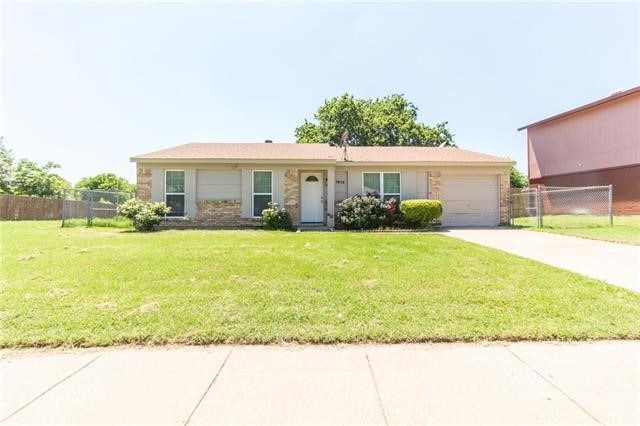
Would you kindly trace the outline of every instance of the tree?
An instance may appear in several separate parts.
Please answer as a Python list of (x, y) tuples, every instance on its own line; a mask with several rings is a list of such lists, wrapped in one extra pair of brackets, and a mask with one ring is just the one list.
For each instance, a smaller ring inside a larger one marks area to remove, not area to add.
[(453, 135), (447, 127), (447, 122), (439, 123), (432, 127), (428, 126), (417, 121), (417, 107), (406, 99), (403, 94), (395, 94), (381, 98), (371, 99), (358, 99), (346, 93), (340, 96), (325, 101), (324, 105), (320, 106), (314, 116), (316, 123), (305, 120), (295, 131), (296, 138), (298, 143), (329, 143), (335, 145), (339, 144), (341, 136), (348, 130), (348, 145), (355, 146), (455, 146)]
[(510, 186), (513, 188), (524, 188), (528, 187), (528, 178), (514, 166), (512, 166), (510, 172)]
[(51, 170), (61, 167), (57, 164), (52, 162), (47, 162), (44, 166), (40, 166), (34, 162), (26, 159), (21, 159), (17, 164), (15, 170), (15, 178), (13, 184), (13, 192), (17, 195), (27, 195), (45, 197), (58, 197), (62, 196), (63, 189), (72, 187), (68, 181), (56, 174), (51, 172)]
[(82, 178), (74, 187), (81, 189), (102, 190), (115, 190), (131, 192), (135, 192), (135, 185), (131, 184), (124, 178), (116, 176), (114, 173), (102, 173), (94, 176)]
[(11, 150), (7, 149), (4, 144), (4, 137), (0, 137), (0, 193), (12, 193), (12, 182), (14, 178), (14, 170), (13, 165), (14, 159)]

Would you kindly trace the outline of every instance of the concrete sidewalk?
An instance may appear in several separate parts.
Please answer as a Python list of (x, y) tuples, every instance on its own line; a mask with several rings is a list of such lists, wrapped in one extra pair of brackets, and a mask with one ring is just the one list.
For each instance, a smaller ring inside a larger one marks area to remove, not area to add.
[(493, 228), (459, 229), (446, 229), (442, 234), (497, 249), (571, 271), (615, 285), (640, 292), (640, 247), (636, 246), (547, 233), (508, 228)]
[(366, 346), (300, 346), (278, 347), (242, 346), (100, 349), (65, 351), (2, 351), (0, 365), (2, 388), (1, 418), (7, 423), (62, 423), (69, 424), (168, 423), (181, 424), (232, 423), (360, 423), (375, 424), (424, 423), (525, 423), (636, 424), (640, 418), (640, 342), (619, 341), (590, 343), (441, 344)]

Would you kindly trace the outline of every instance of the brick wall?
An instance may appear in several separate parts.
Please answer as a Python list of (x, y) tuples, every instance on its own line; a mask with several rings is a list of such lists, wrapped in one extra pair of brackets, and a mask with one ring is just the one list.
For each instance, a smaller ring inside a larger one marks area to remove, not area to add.
[(299, 225), (299, 188), (300, 186), (299, 169), (286, 169), (284, 177), (284, 208), (290, 213), (294, 225)]
[(162, 228), (183, 228), (202, 227), (223, 228), (246, 227), (262, 227), (262, 220), (258, 218), (245, 218), (241, 217), (241, 200), (196, 200), (197, 214), (195, 218), (174, 218), (164, 220), (160, 226)]
[(500, 174), (499, 180), (499, 184), (500, 196), (499, 204), (500, 224), (509, 224), (509, 207), (510, 185), (510, 176), (508, 172), (504, 172)]
[(144, 167), (140, 165), (137, 165), (137, 173), (136, 194), (136, 198), (137, 198), (143, 201), (150, 202), (151, 200), (151, 192), (152, 180), (151, 169)]
[(441, 200), (442, 192), (442, 181), (441, 172), (428, 172), (428, 198), (434, 200)]
[(530, 180), (530, 185), (563, 186), (588, 186), (613, 185), (613, 212), (617, 215), (635, 215), (640, 214), (640, 165), (634, 165), (632, 166), (615, 168), (583, 172), (557, 176), (546, 177)]

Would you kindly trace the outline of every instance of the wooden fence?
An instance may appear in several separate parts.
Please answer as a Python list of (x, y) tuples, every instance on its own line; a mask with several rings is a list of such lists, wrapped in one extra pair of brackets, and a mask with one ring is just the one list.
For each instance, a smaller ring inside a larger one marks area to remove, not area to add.
[[(63, 200), (60, 198), (46, 198), (0, 194), (0, 220), (57, 220), (62, 218)], [(67, 218), (82, 218), (87, 217), (87, 202), (83, 201), (70, 200), (66, 200), (67, 206)], [(102, 208), (104, 209), (93, 213), (93, 217), (113, 217), (115, 214), (115, 205), (106, 203), (92, 203), (93, 208)]]
[(62, 213), (62, 199), (56, 198), (46, 198), (0, 194), (0, 220), (36, 220), (61, 219)]

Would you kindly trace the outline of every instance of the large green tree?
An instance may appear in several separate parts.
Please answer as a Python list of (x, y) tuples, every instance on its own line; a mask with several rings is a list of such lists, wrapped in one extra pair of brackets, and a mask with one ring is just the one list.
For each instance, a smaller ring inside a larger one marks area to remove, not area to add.
[(395, 94), (381, 98), (371, 99), (358, 99), (346, 93), (340, 96), (326, 100), (324, 104), (320, 106), (314, 116), (315, 122), (306, 121), (294, 130), (298, 143), (328, 143), (336, 145), (340, 143), (341, 137), (346, 131), (348, 135), (347, 141), (350, 146), (455, 146), (453, 135), (447, 127), (447, 122), (439, 123), (432, 127), (421, 123), (417, 121), (417, 107), (401, 94)]
[(510, 172), (510, 186), (513, 188), (524, 188), (528, 187), (529, 182), (527, 177), (514, 166), (512, 166)]
[(14, 159), (11, 150), (7, 149), (4, 144), (4, 138), (0, 136), (0, 193), (12, 193), (12, 184), (14, 177), (14, 170), (13, 165)]
[(133, 192), (135, 191), (135, 185), (128, 182), (125, 178), (117, 176), (113, 173), (102, 173), (97, 175), (83, 178), (77, 183), (75, 187), (96, 190), (115, 190)]
[(63, 189), (71, 187), (70, 183), (60, 176), (51, 171), (61, 166), (52, 162), (47, 162), (45, 165), (41, 166), (34, 162), (26, 159), (21, 159), (17, 164), (15, 170), (15, 177), (13, 181), (13, 193), (17, 195), (27, 195), (45, 197), (62, 197)]

